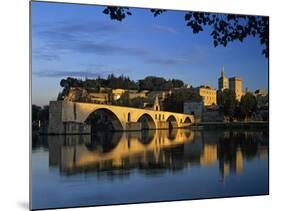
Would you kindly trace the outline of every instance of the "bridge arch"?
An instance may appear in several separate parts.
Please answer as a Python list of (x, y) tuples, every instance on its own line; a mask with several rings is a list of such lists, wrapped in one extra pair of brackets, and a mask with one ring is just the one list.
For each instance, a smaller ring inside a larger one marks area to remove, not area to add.
[(84, 122), (91, 125), (91, 131), (96, 131), (100, 130), (105, 131), (121, 131), (124, 129), (120, 120), (116, 114), (109, 109), (105, 108), (98, 108), (90, 113)]
[(192, 122), (190, 118), (191, 117), (186, 117), (184, 121), (184, 123), (188, 123), (191, 124)]
[(156, 125), (154, 120), (153, 119), (149, 114), (145, 113), (143, 114), (138, 118), (137, 122), (141, 123), (141, 128), (142, 130), (149, 129), (156, 129)]
[(176, 128), (178, 127), (178, 123), (177, 120), (174, 115), (171, 114), (167, 119), (166, 121), (167, 121), (169, 125), (169, 129)]

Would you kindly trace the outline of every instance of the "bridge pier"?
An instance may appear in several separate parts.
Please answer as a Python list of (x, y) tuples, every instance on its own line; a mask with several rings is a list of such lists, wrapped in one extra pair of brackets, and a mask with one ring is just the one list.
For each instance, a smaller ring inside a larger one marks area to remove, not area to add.
[(64, 111), (63, 109), (64, 103), (61, 101), (51, 101), (49, 107), (49, 117), (48, 134), (89, 134), (91, 133), (91, 129), (90, 125), (84, 124), (86, 123), (71, 121), (62, 121), (62, 116)]
[(160, 129), (169, 129), (169, 125), (167, 121), (158, 121), (157, 124), (157, 128)]
[(137, 122), (127, 122), (125, 127), (127, 128), (124, 130), (129, 131), (140, 131), (142, 128), (141, 123)]

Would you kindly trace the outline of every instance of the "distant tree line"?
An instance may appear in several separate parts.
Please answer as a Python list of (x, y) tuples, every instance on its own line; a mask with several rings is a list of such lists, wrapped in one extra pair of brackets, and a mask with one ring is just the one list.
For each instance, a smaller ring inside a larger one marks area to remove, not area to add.
[(130, 98), (129, 92), (127, 91), (123, 93), (118, 100), (112, 100), (111, 103), (112, 105), (116, 105), (123, 106), (139, 108), (143, 108), (144, 104), (147, 103), (148, 103), (148, 99), (143, 97), (140, 97)]
[(39, 129), (39, 122), (42, 123), (47, 122), (49, 119), (49, 106), (46, 105), (42, 107), (36, 105), (32, 105), (32, 129)]
[[(183, 113), (184, 111), (184, 102), (192, 101), (193, 102), (197, 102), (202, 101), (202, 97), (193, 89), (183, 88), (179, 89), (177, 89), (173, 90), (173, 92), (167, 96), (165, 98), (161, 103), (162, 110), (174, 112)], [(142, 108), (145, 103), (148, 105), (152, 106), (153, 102), (149, 102), (147, 98), (142, 97), (130, 98), (129, 92), (127, 91), (122, 94), (118, 100), (112, 101), (111, 100), (111, 104), (115, 105), (126, 106), (131, 107)]]
[(184, 86), (184, 82), (180, 80), (177, 79), (167, 80), (165, 78), (152, 76), (149, 76), (142, 80), (140, 80), (138, 81), (138, 85), (140, 90), (159, 91), (168, 91), (171, 89), (176, 88), (180, 88)]
[(182, 89), (174, 90), (173, 93), (163, 100), (163, 107), (165, 111), (168, 111), (182, 113), (184, 112), (184, 102), (188, 102), (189, 101), (194, 102), (198, 102), (202, 101), (202, 97), (193, 89), (183, 88)]
[(106, 88), (116, 89), (118, 88), (122, 89), (135, 90), (163, 91), (167, 91), (174, 88), (180, 88), (184, 86), (184, 82), (180, 80), (176, 79), (171, 79), (167, 80), (161, 77), (149, 76), (141, 80), (136, 81), (132, 80), (128, 77), (122, 75), (117, 77), (113, 74), (111, 74), (106, 77), (108, 78), (103, 78), (99, 77), (95, 79), (87, 79), (83, 80), (70, 77), (60, 80), (60, 86), (64, 88), (60, 94), (59, 92), (58, 100), (64, 99), (62, 98), (67, 95), (71, 87), (79, 87), (87, 89), (96, 89), (96, 91), (99, 91), (101, 87)]
[(220, 111), (222, 112), (225, 117), (229, 118), (230, 121), (233, 121), (235, 119), (240, 120), (251, 119), (257, 110), (257, 103), (256, 98), (253, 94), (249, 92), (245, 93), (246, 94), (241, 97), (241, 99), (239, 103), (236, 99), (235, 94), (232, 90), (226, 89), (224, 91), (218, 94), (218, 98), (217, 100), (220, 107)]

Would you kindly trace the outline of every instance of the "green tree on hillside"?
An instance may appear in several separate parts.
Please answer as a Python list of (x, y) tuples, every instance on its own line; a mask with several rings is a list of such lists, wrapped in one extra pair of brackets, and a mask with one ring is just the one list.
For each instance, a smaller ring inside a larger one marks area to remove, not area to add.
[(199, 95), (198, 93), (191, 89), (178, 89), (180, 90), (175, 90), (172, 94), (165, 99), (163, 103), (164, 109), (166, 111), (170, 111), (174, 112), (183, 113), (184, 111), (184, 102), (197, 102), (202, 101), (202, 99)]
[(127, 106), (131, 106), (131, 100), (129, 94), (129, 92), (127, 91), (123, 93), (117, 101), (117, 105)]
[(237, 105), (237, 102), (235, 94), (232, 90), (228, 89), (226, 89), (224, 90), (218, 94), (218, 104), (221, 108), (224, 115), (225, 116), (230, 118), (231, 120), (234, 117), (235, 109)]
[(257, 107), (257, 103), (256, 99), (254, 95), (248, 92), (249, 93), (247, 93), (241, 97), (240, 106), (242, 114), (247, 118), (249, 118), (253, 116), (251, 115), (255, 112)]

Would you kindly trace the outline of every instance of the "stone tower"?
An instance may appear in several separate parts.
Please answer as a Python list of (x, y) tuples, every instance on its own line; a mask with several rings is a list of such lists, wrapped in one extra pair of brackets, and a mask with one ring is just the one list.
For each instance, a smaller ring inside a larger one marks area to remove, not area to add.
[(160, 105), (159, 100), (157, 95), (154, 100), (153, 109), (153, 110), (158, 111), (160, 111)]
[(236, 99), (236, 100), (240, 101), (241, 98), (243, 94), (242, 87), (242, 80), (239, 78), (237, 77), (233, 77), (229, 79), (229, 86), (230, 90), (231, 90), (235, 93)]
[(221, 76), (218, 80), (218, 89), (219, 91), (223, 91), (224, 89), (228, 89), (229, 87), (229, 83), (228, 79), (224, 74), (224, 66), (222, 66), (221, 75)]

